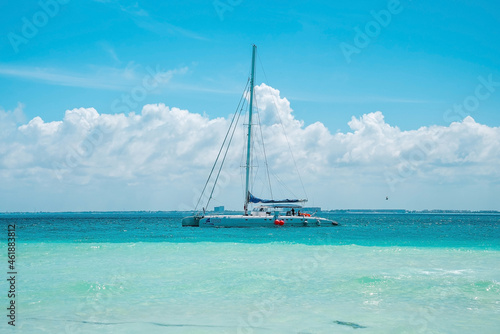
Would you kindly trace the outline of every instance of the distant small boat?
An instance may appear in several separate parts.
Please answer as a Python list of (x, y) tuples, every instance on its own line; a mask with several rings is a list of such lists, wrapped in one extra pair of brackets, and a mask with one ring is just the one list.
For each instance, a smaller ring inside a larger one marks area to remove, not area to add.
[[(335, 226), (339, 224), (334, 221), (314, 216), (315, 214), (299, 213), (307, 199), (283, 199), (279, 200), (267, 199), (263, 199), (253, 196), (250, 191), (251, 154), (252, 150), (252, 119), (254, 96), (254, 87), (255, 67), (256, 45), (252, 46), (252, 61), (249, 88), (248, 132), (247, 134), (246, 161), (245, 169), (246, 173), (244, 209), (244, 214), (236, 215), (205, 215), (205, 209), (204, 211), (182, 219), (182, 226), (213, 227), (271, 227), (290, 226), (297, 227), (320, 226)], [(251, 210), (249, 210), (249, 205), (259, 205)]]

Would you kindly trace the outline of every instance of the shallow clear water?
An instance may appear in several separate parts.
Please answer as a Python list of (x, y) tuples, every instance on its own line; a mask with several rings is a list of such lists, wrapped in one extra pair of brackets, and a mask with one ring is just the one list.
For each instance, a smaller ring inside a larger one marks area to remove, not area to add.
[[(1, 215), (0, 219), (5, 236), (7, 224), (15, 223), (17, 232), (17, 308), (16, 331), (23, 333), (279, 333), (474, 333), (497, 333), (500, 325), (500, 216), (490, 215), (357, 214), (325, 215), (341, 223), (339, 227), (317, 228), (201, 229), (180, 227), (180, 217), (170, 213), (110, 213), (106, 214), (71, 214)], [(1, 285), (1, 304), (7, 305), (7, 286)], [(4, 242), (0, 251), (7, 272), (7, 246)], [(5, 319), (0, 325), (2, 331), (10, 327)]]

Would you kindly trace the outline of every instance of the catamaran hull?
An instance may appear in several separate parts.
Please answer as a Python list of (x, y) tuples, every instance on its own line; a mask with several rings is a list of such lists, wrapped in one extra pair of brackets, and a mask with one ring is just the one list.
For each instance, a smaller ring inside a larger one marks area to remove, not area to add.
[[(338, 223), (324, 218), (312, 217), (288, 216), (280, 216), (276, 219), (272, 216), (268, 216), (264, 217), (260, 216), (244, 216), (230, 215), (222, 216), (206, 216), (202, 218), (198, 217), (187, 217), (182, 220), (182, 226), (215, 227), (221, 228), (232, 227), (240, 228), (247, 227), (273, 227), (279, 228), (288, 226), (289, 227), (329, 227), (338, 225)], [(276, 224), (276, 220), (284, 222), (282, 225)]]

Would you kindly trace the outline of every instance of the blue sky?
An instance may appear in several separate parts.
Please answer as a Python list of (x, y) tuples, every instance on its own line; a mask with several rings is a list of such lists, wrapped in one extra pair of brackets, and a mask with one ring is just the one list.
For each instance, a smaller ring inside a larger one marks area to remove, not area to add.
[[(325, 2), (285, 2), (241, 1), (236, 6), (222, 9), (219, 16), (214, 1), (186, 1), (179, 3), (148, 1), (70, 1), (59, 9), (27, 44), (19, 44), (17, 53), (5, 35), (12, 32), (22, 37), (23, 16), (32, 22), (34, 14), (42, 10), (37, 1), (28, 1), (22, 6), (12, 3), (2, 5), (1, 82), (2, 106), (8, 110), (22, 101), (28, 118), (39, 116), (48, 121), (60, 119), (66, 109), (85, 106), (95, 107), (102, 112), (112, 112), (109, 105), (120, 93), (127, 92), (135, 83), (116, 85), (127, 66), (138, 66), (138, 70), (147, 66), (169, 70), (189, 66), (189, 73), (173, 81), (171, 86), (148, 96), (144, 103), (164, 102), (215, 116), (224, 116), (231, 112), (248, 71), (249, 48), (252, 43), (257, 44), (262, 62), (271, 85), (278, 87), (293, 103), (296, 114), (308, 122), (320, 120), (332, 128), (344, 129), (346, 122), (353, 115), (359, 116), (367, 112), (382, 110), (388, 121), (405, 129), (434, 124), (445, 124), (442, 113), (474, 91), (478, 75), (499, 77), (500, 35), (497, 28), (500, 21), (500, 5), (490, 1), (433, 2), (429, 1), (400, 1), (401, 12), (393, 15), (389, 24), (358, 54), (353, 54), (348, 64), (339, 46), (342, 42), (354, 45), (355, 27), (363, 27), (373, 19), (371, 11), (379, 12), (388, 8), (388, 1)], [(500, 100), (500, 94), (494, 94), (473, 116), (479, 123), (500, 126), (500, 116), (496, 109)], [(55, 82), (47, 79), (5, 74), (6, 67), (29, 72), (40, 69), (47, 77), (51, 74), (84, 76), (88, 82)], [(102, 71), (111, 72), (105, 77), (101, 76)], [(109, 84), (109, 89), (102, 89), (105, 83)]]
[[(257, 44), (259, 57), (257, 84), (265, 83), (279, 91), (279, 96), (289, 101), (295, 119), (303, 122), (303, 128), (320, 121), (332, 135), (354, 132), (349, 122), (380, 111), (386, 124), (405, 133), (435, 126), (448, 129), (452, 122), (459, 122), (469, 115), (476, 123), (493, 129), (500, 126), (500, 4), (492, 1), (357, 1), (353, 2), (309, 1), (272, 2), (239, 0), (165, 2), (96, 0), (92, 1), (24, 1), (22, 6), (12, 2), (0, 4), (0, 111), (12, 118), (18, 128), (39, 116), (46, 124), (63, 121), (68, 110), (93, 107), (100, 115), (139, 114), (145, 105), (162, 103), (213, 119), (226, 118), (234, 111), (249, 71), (251, 44)], [(12, 208), (30, 210), (34, 207), (50, 210), (79, 209), (124, 209), (110, 205), (98, 206), (89, 199), (88, 205), (54, 205), (54, 201), (36, 205), (20, 205), (23, 191), (19, 189), (19, 198), (12, 199)], [(496, 174), (485, 174), (483, 193), (498, 195), (498, 179)], [(162, 73), (164, 80), (153, 88), (140, 90), (151, 73)], [(411, 206), (411, 198), (393, 205), (399, 208), (426, 208), (426, 203)], [(351, 206), (371, 208), (378, 205), (368, 198), (355, 202)], [(26, 181), (26, 189), (36, 188), (38, 201), (46, 191)], [(100, 183), (92, 178), (78, 189), (98, 187)], [(450, 181), (454, 186), (438, 188), (444, 194), (461, 185), (459, 181)], [(390, 193), (386, 185), (378, 184), (373, 193)], [(439, 208), (461, 208), (462, 204), (445, 202)], [(472, 208), (500, 208), (492, 201)], [(136, 198), (134, 210), (149, 205)], [(135, 93), (140, 94), (127, 105), (125, 96)], [(13, 145), (20, 139), (13, 135), (5, 141)], [(25, 181), (26, 176), (6, 174), (13, 183), (16, 176)], [(415, 193), (432, 191), (433, 187), (420, 189)], [(471, 179), (469, 184), (481, 184)]]

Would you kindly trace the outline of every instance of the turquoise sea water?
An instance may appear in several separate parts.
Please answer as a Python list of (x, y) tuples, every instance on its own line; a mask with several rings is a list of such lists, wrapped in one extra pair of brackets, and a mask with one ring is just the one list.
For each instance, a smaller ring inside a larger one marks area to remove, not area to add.
[[(204, 229), (180, 227), (180, 216), (170, 213), (67, 213), (63, 214), (1, 214), (0, 221), (6, 241), (8, 224), (16, 224), (16, 332), (27, 333), (352, 333), (498, 333), (500, 326), (500, 215), (362, 214), (322, 214), (341, 223), (338, 227), (310, 228)], [(4, 311), (0, 332), (13, 329), (7, 324), (8, 288), (7, 242), (3, 242), (0, 249), (3, 266), (0, 302)]]

